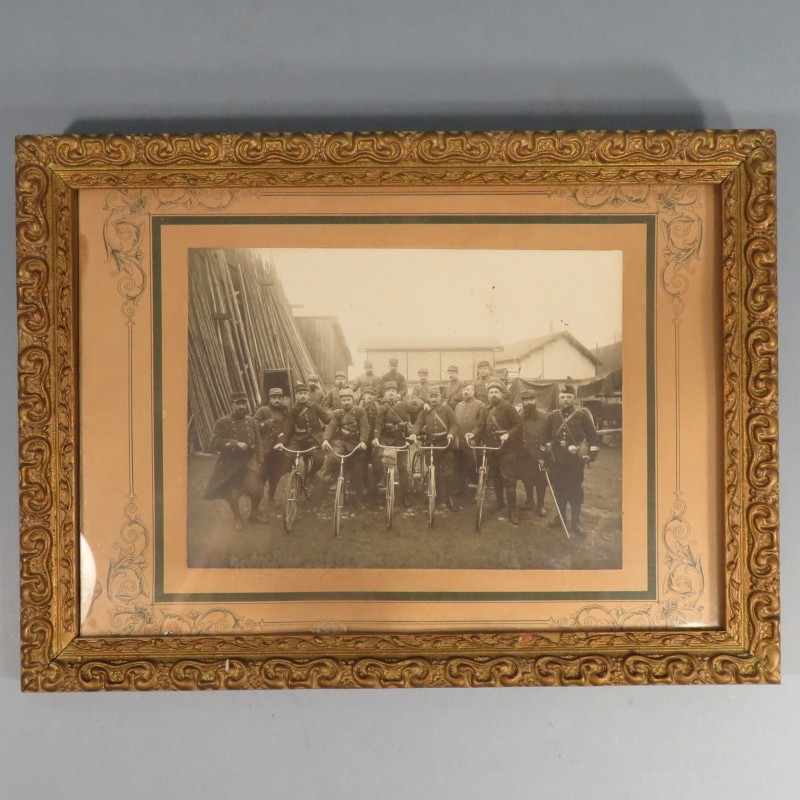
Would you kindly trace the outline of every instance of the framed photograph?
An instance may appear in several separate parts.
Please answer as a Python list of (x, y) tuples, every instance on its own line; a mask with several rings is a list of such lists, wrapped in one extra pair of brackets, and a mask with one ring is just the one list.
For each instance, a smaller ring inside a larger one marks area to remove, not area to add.
[(27, 691), (69, 690), (779, 682), (775, 135), (772, 131), (550, 132), (23, 136), (17, 138), (17, 216), (22, 642), (22, 688)]

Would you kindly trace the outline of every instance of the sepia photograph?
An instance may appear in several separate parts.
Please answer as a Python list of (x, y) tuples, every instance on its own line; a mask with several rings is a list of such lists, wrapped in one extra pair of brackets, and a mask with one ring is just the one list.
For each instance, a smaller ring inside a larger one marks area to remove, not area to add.
[(189, 249), (189, 353), (188, 566), (198, 568), (616, 569), (622, 567), (622, 255), (620, 251), (387, 249), (196, 249)]

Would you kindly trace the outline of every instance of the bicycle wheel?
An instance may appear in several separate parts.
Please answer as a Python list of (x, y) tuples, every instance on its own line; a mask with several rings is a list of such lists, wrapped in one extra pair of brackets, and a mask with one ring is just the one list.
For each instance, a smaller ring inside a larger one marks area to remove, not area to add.
[(420, 451), (416, 451), (413, 455), (411, 469), (411, 491), (416, 495), (420, 495), (423, 487), (425, 468), (425, 464), (423, 455)]
[(283, 524), (284, 530), (288, 532), (292, 530), (297, 514), (299, 496), (303, 489), (300, 474), (294, 469), (289, 478), (283, 506)]
[(395, 496), (395, 474), (394, 467), (388, 467), (386, 474), (386, 503), (387, 521), (386, 525), (387, 529), (391, 529), (392, 524)]
[(486, 479), (486, 474), (485, 470), (480, 468), (476, 492), (476, 509), (475, 530), (480, 531), (482, 521), (482, 517), (485, 499)]
[(431, 465), (428, 476), (428, 522), (429, 526), (433, 526), (436, 508), (436, 493), (435, 470), (435, 466)]
[(339, 536), (341, 528), (342, 511), (344, 503), (344, 495), (345, 489), (344, 482), (344, 478), (340, 476), (337, 481), (335, 494), (333, 519), (335, 536)]

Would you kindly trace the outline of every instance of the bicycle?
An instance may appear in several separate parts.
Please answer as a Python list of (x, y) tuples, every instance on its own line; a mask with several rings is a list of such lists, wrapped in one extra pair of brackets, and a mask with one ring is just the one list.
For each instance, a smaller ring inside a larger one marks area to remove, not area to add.
[[(394, 463), (386, 463), (386, 486), (385, 495), (387, 519), (386, 528), (391, 530), (395, 499), (396, 471), (398, 466), (396, 457)], [(390, 445), (383, 445), (378, 443), (378, 447), (388, 451), (393, 451), (397, 453), (409, 450), (410, 445), (408, 443), (401, 447)]]
[(345, 495), (345, 483), (344, 466), (345, 460), (357, 452), (364, 449), (359, 443), (350, 453), (344, 454), (338, 454), (332, 448), (328, 451), (339, 460), (340, 464), (339, 474), (337, 480), (334, 501), (334, 510), (333, 519), (335, 536), (339, 536), (341, 525), (342, 510), (344, 505)]
[[(422, 471), (420, 475), (421, 483), (425, 488), (428, 499), (428, 526), (433, 526), (436, 508), (436, 486), (435, 465), (433, 459), (433, 450), (445, 450), (451, 445), (449, 440), (445, 445), (441, 446), (417, 444), (419, 449), (416, 455), (422, 459)], [(429, 451), (429, 455), (427, 456), (419, 451)], [(419, 460), (415, 457), (416, 464), (419, 465)]]
[(478, 450), (482, 451), (482, 457), (481, 464), (478, 470), (478, 480), (476, 492), (476, 509), (475, 530), (479, 532), (482, 524), (482, 518), (485, 499), (486, 485), (488, 473), (487, 456), (487, 451), (497, 451), (502, 448), (502, 444), (498, 447), (478, 446), (472, 445), (468, 439), (467, 444), (473, 450)]
[(305, 481), (306, 461), (303, 457), (317, 448), (316, 446), (302, 450), (291, 450), (283, 445), (282, 450), (295, 456), (292, 468), (289, 477), (283, 505), (282, 519), (284, 530), (289, 533), (292, 529), (297, 515), (299, 498), (301, 491), (307, 500), (309, 496)]

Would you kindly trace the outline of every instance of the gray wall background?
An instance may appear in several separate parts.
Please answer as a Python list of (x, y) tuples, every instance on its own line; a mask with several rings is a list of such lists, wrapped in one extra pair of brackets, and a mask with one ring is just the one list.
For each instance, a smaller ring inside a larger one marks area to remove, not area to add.
[[(11, 800), (56, 795), (62, 798), (393, 797), (564, 797), (585, 793), (597, 798), (797, 797), (799, 728), (797, 542), (799, 429), (794, 401), (800, 388), (796, 318), (800, 296), (798, 202), (800, 183), (800, 6), (795, 2), (677, 2), (493, 2), (349, 0), (275, 2), (244, 0), (18, 2), (0, 0), (0, 502), (2, 506), (0, 555), (0, 796)], [(782, 444), (783, 686), (779, 687), (334, 691), (163, 694), (21, 695), (18, 686), (18, 602), (16, 469), (13, 136), (18, 133), (435, 128), (674, 127), (776, 127), (779, 145)]]

